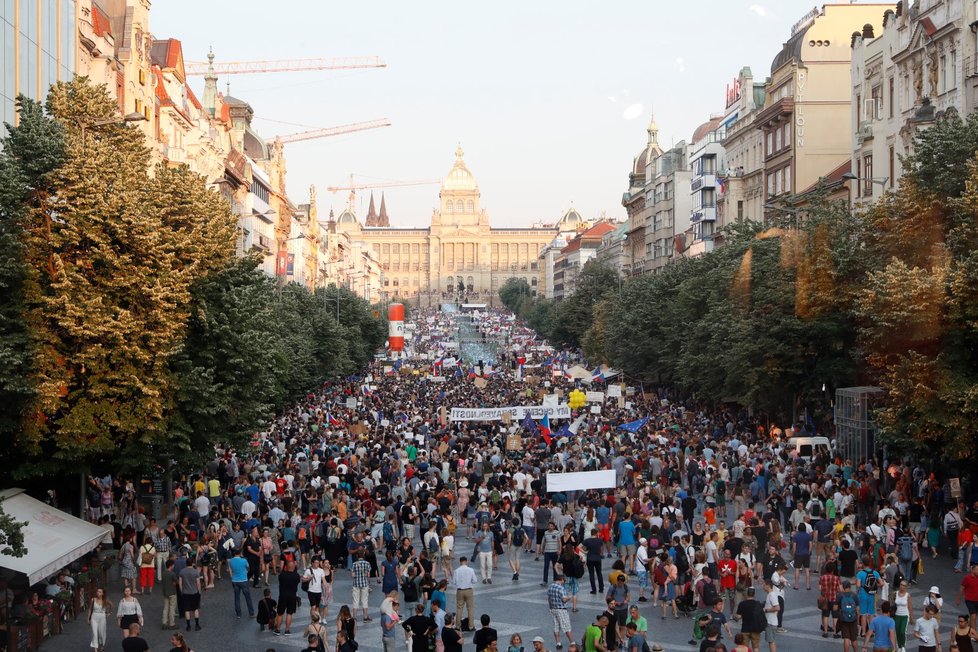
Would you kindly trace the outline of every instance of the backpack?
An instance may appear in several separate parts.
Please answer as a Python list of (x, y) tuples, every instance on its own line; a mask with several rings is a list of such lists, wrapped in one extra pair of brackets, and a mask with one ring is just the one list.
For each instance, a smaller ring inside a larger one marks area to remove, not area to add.
[(683, 545), (679, 545), (674, 548), (676, 553), (675, 562), (679, 574), (685, 574), (689, 569), (689, 561)]
[(325, 538), (328, 543), (336, 543), (339, 539), (339, 528), (335, 527), (328, 527)]
[(386, 546), (386, 547), (390, 548), (394, 546), (394, 536), (393, 525), (388, 521), (383, 524), (383, 540)]
[(850, 594), (843, 594), (840, 598), (840, 613), (839, 618), (842, 622), (846, 622), (848, 623), (856, 621), (856, 598)]
[(701, 593), (704, 605), (711, 606), (720, 598), (715, 584), (711, 581), (704, 580)]
[(653, 578), (656, 585), (660, 586), (664, 586), (666, 582), (668, 577), (663, 564), (660, 563), (655, 566), (653, 573)]
[(297, 535), (298, 540), (303, 541), (307, 539), (308, 533), (308, 528), (307, 524), (303, 520), (303, 522), (299, 524), (298, 528)]
[(437, 535), (429, 538), (428, 548), (429, 554), (437, 554), (440, 549), (440, 543)]
[(416, 583), (409, 579), (405, 579), (402, 584), (401, 588), (404, 595), (404, 601), (409, 603), (418, 601), (418, 588)]
[(525, 542), (526, 536), (525, 530), (521, 527), (516, 527), (518, 528), (514, 528), (511, 538), (512, 545), (518, 547), (522, 546)]
[(909, 537), (901, 537), (898, 542), (899, 557), (900, 561), (911, 561), (913, 558), (913, 539)]
[(156, 557), (155, 553), (152, 549), (148, 550), (144, 547), (141, 551), (141, 565), (149, 565), (154, 563)]
[(879, 581), (879, 577), (875, 571), (869, 569), (862, 583), (862, 589), (868, 594), (875, 594), (877, 590)]
[(585, 572), (585, 568), (583, 563), (577, 555), (573, 555), (575, 556), (570, 560), (565, 571), (570, 577), (577, 579), (583, 578)]

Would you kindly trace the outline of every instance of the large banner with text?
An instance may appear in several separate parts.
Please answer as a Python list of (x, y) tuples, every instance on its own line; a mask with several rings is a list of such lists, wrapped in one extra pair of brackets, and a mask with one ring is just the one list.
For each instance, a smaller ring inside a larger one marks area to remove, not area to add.
[(494, 421), (503, 420), (503, 413), (509, 413), (512, 420), (521, 421), (529, 414), (534, 419), (542, 419), (545, 415), (552, 419), (570, 419), (572, 410), (566, 405), (545, 405), (543, 406), (521, 406), (490, 408), (472, 408), (452, 407), (450, 414), (450, 420), (454, 422), (461, 421)]

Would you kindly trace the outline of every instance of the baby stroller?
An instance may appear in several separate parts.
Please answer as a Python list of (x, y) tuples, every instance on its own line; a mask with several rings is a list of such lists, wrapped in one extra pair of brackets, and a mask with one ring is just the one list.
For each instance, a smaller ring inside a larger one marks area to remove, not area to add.
[(676, 597), (676, 606), (679, 613), (685, 618), (691, 617), (697, 610), (697, 597), (691, 582), (686, 582), (682, 588), (681, 594)]

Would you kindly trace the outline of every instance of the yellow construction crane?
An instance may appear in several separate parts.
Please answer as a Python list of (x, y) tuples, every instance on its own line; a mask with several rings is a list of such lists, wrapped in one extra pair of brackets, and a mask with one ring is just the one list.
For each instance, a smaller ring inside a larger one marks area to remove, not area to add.
[(201, 76), (209, 74), (220, 74), (224, 75), (281, 72), (289, 72), (327, 70), (340, 70), (374, 68), (386, 68), (387, 64), (381, 58), (376, 56), (269, 60), (246, 61), (230, 62), (213, 64), (213, 53), (209, 53), (210, 62), (185, 62), (185, 71), (188, 76)]
[(327, 128), (317, 129), (286, 135), (276, 136), (275, 140), (284, 144), (293, 142), (340, 135), (359, 131), (386, 127), (392, 125), (388, 118), (374, 120), (343, 125)]

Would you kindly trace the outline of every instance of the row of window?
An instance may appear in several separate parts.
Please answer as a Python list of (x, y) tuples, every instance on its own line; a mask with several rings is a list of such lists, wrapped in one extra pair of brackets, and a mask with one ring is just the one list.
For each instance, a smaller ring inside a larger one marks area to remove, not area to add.
[(784, 193), (791, 192), (792, 187), (791, 182), (791, 169), (790, 164), (775, 170), (767, 173), (766, 177), (767, 191), (767, 196), (770, 197), (776, 196)]
[[(856, 114), (857, 123), (868, 120), (882, 120), (885, 113), (888, 118), (894, 118), (896, 111), (895, 101), (896, 93), (896, 81), (894, 75), (887, 78), (887, 89), (885, 97), (882, 84), (876, 84), (871, 88), (870, 97), (863, 102), (863, 95), (857, 92), (854, 110)], [(956, 50), (951, 50), (938, 58), (937, 78), (937, 88), (929, 89), (922, 89), (923, 94), (941, 94), (956, 88), (956, 72), (958, 63)], [(913, 82), (910, 74), (902, 75), (903, 111), (911, 108), (916, 98), (912, 98), (911, 93)], [(929, 76), (922, 70), (916, 74)], [(921, 87), (924, 81), (920, 79)]]
[(662, 238), (650, 243), (646, 243), (646, 256), (652, 258), (669, 257), (673, 255), (673, 242), (672, 238)]
[(445, 207), (446, 213), (473, 213), (475, 209), (473, 200), (468, 200), (464, 205), (462, 200), (458, 200), (453, 203), (451, 200), (447, 200)]
[(780, 153), (790, 147), (791, 143), (791, 122), (785, 122), (780, 126), (772, 130), (766, 132), (765, 141), (765, 146), (766, 156), (769, 157)]

